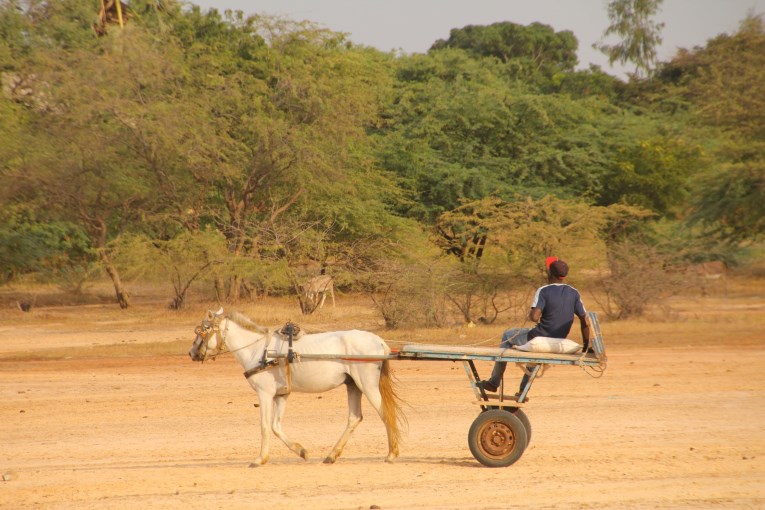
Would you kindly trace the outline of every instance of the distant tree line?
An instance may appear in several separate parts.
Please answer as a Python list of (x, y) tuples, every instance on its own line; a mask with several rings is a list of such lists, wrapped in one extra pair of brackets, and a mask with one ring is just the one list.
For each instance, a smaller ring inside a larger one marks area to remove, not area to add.
[[(492, 320), (510, 306), (506, 291), (539, 281), (541, 256), (563, 253), (581, 269), (618, 278), (617, 253), (644, 253), (665, 269), (719, 257), (731, 261), (762, 238), (765, 227), (765, 29), (762, 15), (749, 15), (736, 33), (718, 36), (651, 68), (652, 53), (629, 53), (629, 25), (610, 31), (625, 37), (625, 44), (610, 47), (615, 57), (642, 63), (626, 83), (597, 68), (576, 71), (577, 37), (537, 22), (527, 26), (507, 22), (456, 28), (424, 54), (400, 55), (353, 44), (342, 35), (309, 23), (184, 5), (175, 1), (130, 0), (120, 26), (99, 0), (0, 0), (0, 284), (31, 277), (81, 290), (84, 282), (103, 271), (111, 279), (119, 306), (130, 307), (129, 281), (164, 281), (173, 288), (172, 306), (182, 307), (190, 287), (205, 288), (221, 302), (297, 292), (304, 280), (324, 269), (341, 289), (371, 292), (391, 328), (407, 320), (438, 324), (446, 306), (456, 307), (466, 320)], [(622, 314), (641, 313), (642, 307), (623, 304)], [(614, 22), (631, 11), (611, 11)]]

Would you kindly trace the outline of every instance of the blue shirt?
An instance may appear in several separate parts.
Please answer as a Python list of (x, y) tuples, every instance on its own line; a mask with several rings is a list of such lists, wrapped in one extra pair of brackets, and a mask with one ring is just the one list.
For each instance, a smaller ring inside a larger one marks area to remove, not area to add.
[(546, 285), (537, 289), (531, 307), (541, 309), (542, 313), (539, 323), (529, 332), (528, 340), (538, 336), (557, 338), (566, 338), (570, 331), (575, 315), (582, 318), (587, 314), (578, 290), (566, 284), (556, 283)]

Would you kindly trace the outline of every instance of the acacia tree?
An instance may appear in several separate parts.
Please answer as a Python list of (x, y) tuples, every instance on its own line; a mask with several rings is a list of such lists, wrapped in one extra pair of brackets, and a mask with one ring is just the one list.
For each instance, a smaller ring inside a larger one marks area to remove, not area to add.
[[(28, 45), (8, 46), (22, 71), (16, 89), (24, 92), (33, 80), (41, 92), (14, 96), (32, 118), (12, 136), (20, 143), (9, 146), (8, 195), (28, 202), (47, 193), (59, 197), (49, 210), (82, 226), (114, 281), (121, 306), (128, 306), (127, 294), (110, 256), (109, 242), (128, 230), (139, 230), (165, 241), (176, 237), (180, 229), (194, 231), (211, 224), (226, 237), (232, 257), (227, 258), (228, 276), (232, 278), (229, 297), (237, 298), (242, 274), (252, 272), (243, 262), (282, 258), (301, 237), (280, 234), (299, 223), (331, 234), (330, 244), (350, 242), (362, 235), (385, 236), (395, 223), (384, 205), (385, 196), (396, 192), (390, 181), (374, 169), (365, 129), (375, 122), (381, 93), (388, 86), (387, 55), (347, 44), (342, 36), (313, 26), (229, 13), (222, 17), (215, 10), (203, 14), (197, 7), (185, 12), (171, 2), (148, 17), (138, 17), (123, 31), (109, 31), (100, 40), (91, 32), (80, 38), (90, 44)], [(78, 23), (78, 30), (91, 30), (88, 24)], [(79, 21), (79, 10), (66, 15)], [(24, 145), (25, 136), (34, 143)]]
[(532, 79), (538, 74), (548, 79), (557, 73), (572, 71), (577, 62), (576, 54), (578, 41), (571, 31), (556, 32), (548, 25), (536, 22), (526, 26), (508, 22), (501, 22), (484, 26), (480, 25), (473, 25), (452, 29), (448, 39), (435, 41), (430, 50), (438, 50), (446, 48), (460, 48), (477, 57), (493, 57), (505, 64), (513, 62), (523, 76), (528, 79)]
[(592, 206), (579, 201), (563, 200), (549, 196), (538, 200), (518, 197), (510, 202), (494, 197), (466, 203), (452, 211), (442, 214), (436, 225), (435, 243), (446, 253), (457, 256), (461, 263), (461, 275), (453, 278), (459, 283), (453, 286), (451, 299), (464, 315), (466, 320), (479, 320), (473, 315), (476, 311), (489, 321), (512, 306), (509, 302), (499, 303), (498, 294), (512, 287), (529, 287), (544, 279), (544, 268), (540, 263), (546, 256), (555, 255), (564, 257), (579, 269), (597, 269), (607, 266), (606, 254), (611, 225), (625, 219), (644, 218), (648, 213), (636, 208), (620, 205), (606, 207)]
[(672, 137), (667, 133), (660, 138), (656, 137), (643, 140), (630, 140), (622, 143), (620, 149), (609, 163), (604, 179), (608, 183), (600, 193), (599, 202), (602, 206), (617, 203), (626, 203), (651, 210), (672, 219), (687, 209), (687, 199), (692, 177), (700, 175), (706, 164), (699, 146), (681, 137)]
[(464, 50), (448, 48), (398, 61), (398, 81), (393, 100), (385, 112), (386, 122), (376, 134), (380, 136), (380, 159), (385, 167), (400, 176), (403, 185), (412, 191), (412, 200), (401, 207), (401, 213), (432, 223), (441, 213), (458, 207), (461, 200), (477, 200), (496, 191), (509, 200), (515, 193), (524, 192), (537, 197), (548, 193), (564, 196), (590, 197), (597, 194), (602, 185), (602, 176), (607, 158), (605, 119), (615, 109), (595, 100), (577, 101), (565, 96), (540, 94), (523, 85), (508, 80), (499, 63), (493, 60), (472, 58)]
[(145, 235), (124, 235), (116, 244), (117, 259), (121, 266), (126, 268), (125, 274), (130, 278), (140, 279), (144, 281), (155, 281), (172, 285), (174, 295), (169, 305), (170, 309), (179, 310), (185, 306), (188, 292), (192, 285), (198, 282), (211, 282), (214, 278), (219, 266), (225, 263), (228, 256), (225, 240), (220, 233), (212, 229), (197, 231), (184, 231), (168, 240), (150, 238)]
[(738, 31), (731, 35), (721, 35), (709, 41), (705, 47), (692, 52), (679, 55), (673, 65), (681, 74), (680, 82), (691, 103), (692, 111), (707, 125), (712, 127), (719, 142), (715, 156), (719, 163), (699, 178), (694, 187), (692, 221), (705, 225), (714, 235), (730, 245), (761, 239), (765, 230), (765, 203), (762, 199), (765, 187), (765, 91), (765, 20), (762, 14), (744, 19)]
[(41, 26), (22, 51), (15, 53), (13, 77), (32, 92), (20, 96), (11, 94), (11, 99), (25, 105), (30, 119), (24, 125), (26, 136), (34, 142), (19, 149), (18, 156), (8, 170), (8, 183), (17, 193), (17, 200), (36, 200), (45, 202), (48, 214), (77, 224), (88, 234), (92, 246), (113, 282), (118, 303), (123, 308), (129, 307), (129, 298), (110, 253), (109, 242), (125, 229), (136, 227), (155, 207), (152, 175), (128, 142), (130, 118), (124, 115), (123, 104), (139, 104), (154, 95), (165, 82), (156, 78), (167, 70), (159, 49), (146, 44), (135, 47), (130, 44), (131, 40), (118, 37), (96, 39), (79, 4), (66, 3), (53, 5), (33, 3), (26, 13), (28, 20)]
[(660, 8), (662, 0), (611, 0), (608, 4), (608, 16), (611, 23), (603, 34), (604, 38), (615, 35), (622, 39), (618, 42), (611, 44), (600, 42), (593, 44), (594, 48), (598, 49), (609, 57), (609, 64), (619, 61), (622, 65), (628, 62), (634, 63), (636, 76), (647, 76), (651, 73), (657, 58), (656, 48), (662, 43), (661, 32), (665, 23), (657, 23), (652, 19)]
[[(368, 152), (365, 127), (374, 120), (377, 110), (378, 88), (386, 83), (383, 60), (366, 51), (346, 46), (342, 36), (304, 24), (230, 14), (223, 18), (213, 11), (203, 14), (195, 11), (177, 23), (177, 31), (182, 42), (187, 32), (196, 33), (199, 25), (210, 27), (206, 35), (218, 44), (197, 45), (189, 37), (189, 61), (194, 93), (185, 97), (188, 109), (195, 112), (195, 125), (178, 141), (187, 157), (187, 165), (179, 169), (174, 178), (183, 180), (190, 176), (199, 189), (205, 191), (203, 215), (226, 236), (233, 258), (258, 260), (264, 251), (273, 251), (274, 233), (281, 232), (280, 223), (288, 224), (295, 219), (340, 224), (340, 230), (370, 231), (386, 214), (380, 197), (392, 186), (380, 177), (375, 180)], [(236, 301), (242, 284), (242, 274), (232, 273), (228, 297)], [(363, 224), (377, 213), (376, 221)]]

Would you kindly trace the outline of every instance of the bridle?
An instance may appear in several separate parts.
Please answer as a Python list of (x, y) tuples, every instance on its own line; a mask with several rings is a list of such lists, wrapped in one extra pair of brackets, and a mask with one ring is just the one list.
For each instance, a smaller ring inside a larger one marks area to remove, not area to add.
[[(226, 340), (230, 319), (225, 316), (218, 316), (208, 312), (208, 316), (194, 329), (196, 336), (193, 345), (201, 362), (211, 359), (214, 360), (216, 357), (229, 351), (227, 347)], [(209, 343), (214, 334), (217, 336), (216, 348), (214, 352), (208, 355)], [(221, 322), (226, 321), (225, 327), (221, 330)]]
[[(231, 319), (226, 315), (217, 315), (210, 312), (208, 315), (194, 330), (196, 335), (193, 345), (201, 362), (208, 360), (214, 360), (219, 356), (223, 354), (236, 352), (245, 349), (254, 345), (262, 340), (268, 342), (271, 336), (270, 330), (266, 329), (263, 333), (263, 337), (235, 349), (229, 349), (226, 340)], [(256, 369), (270, 368), (276, 364), (267, 359), (267, 349), (265, 347), (262, 360)], [(208, 356), (209, 342), (213, 335), (217, 335), (216, 349)], [(225, 319), (225, 326), (221, 326)]]

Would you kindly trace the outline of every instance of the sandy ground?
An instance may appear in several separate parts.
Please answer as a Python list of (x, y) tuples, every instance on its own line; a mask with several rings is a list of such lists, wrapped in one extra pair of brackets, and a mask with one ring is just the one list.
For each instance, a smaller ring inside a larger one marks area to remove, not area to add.
[[(532, 441), (519, 462), (507, 468), (489, 469), (474, 461), (467, 444), (467, 432), (478, 413), (462, 363), (402, 361), (393, 362), (409, 425), (399, 461), (385, 464), (386, 444), (383, 425), (367, 404), (366, 417), (334, 466), (320, 463), (344, 429), (346, 413), (344, 388), (323, 394), (292, 394), (285, 419), (285, 431), (309, 450), (309, 459), (304, 462), (275, 439), (268, 465), (248, 469), (260, 446), (257, 400), (231, 357), (202, 365), (193, 363), (184, 355), (39, 361), (0, 361), (0, 476), (0, 508), (103, 509), (194, 509), (199, 508), (338, 509), (673, 508), (765, 508), (765, 345), (750, 338), (738, 344), (734, 336), (723, 346), (693, 344), (692, 339), (646, 346), (613, 342), (608, 351), (608, 368), (602, 378), (594, 379), (577, 367), (556, 367), (535, 382), (526, 411), (533, 427)], [(22, 334), (0, 327), (4, 350), (22, 349), (29, 338), (47, 338), (58, 346), (81, 343), (83, 336), (64, 331), (27, 328)], [(158, 333), (172, 340), (189, 332), (165, 330)], [(521, 373), (509, 370), (513, 383)], [(478, 364), (482, 374), (491, 366)]]

